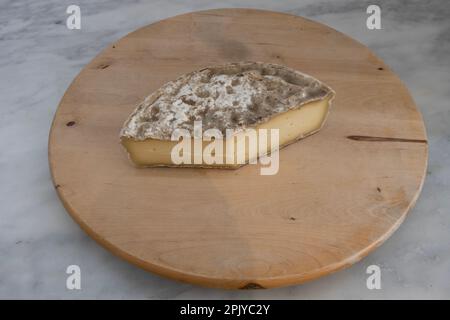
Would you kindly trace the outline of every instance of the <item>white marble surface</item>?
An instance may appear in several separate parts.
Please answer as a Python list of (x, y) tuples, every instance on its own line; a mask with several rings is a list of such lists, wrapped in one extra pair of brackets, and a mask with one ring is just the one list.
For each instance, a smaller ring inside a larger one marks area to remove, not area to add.
[[(299, 0), (279, 1), (192, 1), (122, 1), (0, 0), (0, 137), (0, 289), (0, 298), (136, 298), (140, 299), (193, 298), (285, 298), (290, 299), (333, 298), (450, 298), (450, 94), (450, 4), (447, 0), (415, 1), (303, 1)], [(409, 88), (423, 114), (429, 137), (430, 153), (428, 173), (424, 188), (417, 204), (401, 227), (385, 244), (364, 260), (348, 269), (303, 285), (264, 291), (225, 291), (198, 287), (161, 278), (139, 269), (113, 256), (84, 234), (65, 212), (52, 186), (47, 163), (47, 138), (53, 115), (60, 99), (72, 80), (84, 66), (109, 43), (142, 26), (179, 13), (217, 7), (252, 7), (293, 13), (317, 20), (349, 35), (367, 45), (393, 68)], [(369, 31), (365, 26), (367, 4), (379, 4), (382, 9), (382, 31)], [(72, 31), (65, 27), (66, 9), (69, 4), (79, 4), (82, 11), (82, 31)], [(81, 265), (82, 273), (82, 290), (67, 291), (65, 268), (71, 264)], [(382, 289), (371, 291), (366, 288), (366, 267), (371, 264), (378, 264), (382, 271)]]

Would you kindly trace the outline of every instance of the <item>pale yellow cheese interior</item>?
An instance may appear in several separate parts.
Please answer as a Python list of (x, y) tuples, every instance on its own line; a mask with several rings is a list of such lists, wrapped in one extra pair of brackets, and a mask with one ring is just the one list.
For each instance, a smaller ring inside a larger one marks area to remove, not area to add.
[[(261, 129), (279, 129), (279, 146), (280, 148), (319, 130), (328, 112), (329, 104), (329, 98), (308, 103), (299, 108), (283, 113), (260, 125), (255, 128), (256, 132)], [(149, 139), (141, 141), (134, 140), (130, 138), (122, 138), (122, 143), (128, 152), (131, 159), (137, 166), (179, 166), (173, 163), (171, 156), (172, 148), (179, 142), (163, 140)], [(240, 156), (245, 158), (245, 163), (254, 160), (258, 157), (258, 153), (249, 151), (249, 147), (237, 149), (239, 142), (246, 139), (245, 132), (236, 135), (229, 139), (235, 139), (234, 146), (234, 152), (227, 151), (226, 145), (226, 139), (221, 142), (223, 145), (222, 164), (208, 164), (204, 162), (200, 164), (194, 164), (194, 142), (191, 138), (192, 153), (190, 156), (192, 160), (189, 164), (181, 164), (180, 166), (223, 167), (235, 168), (243, 165), (237, 162), (237, 154), (239, 149), (246, 154)], [(203, 149), (210, 144), (210, 141), (202, 141)], [(269, 137), (267, 152), (271, 152)], [(231, 158), (234, 153), (235, 157)]]

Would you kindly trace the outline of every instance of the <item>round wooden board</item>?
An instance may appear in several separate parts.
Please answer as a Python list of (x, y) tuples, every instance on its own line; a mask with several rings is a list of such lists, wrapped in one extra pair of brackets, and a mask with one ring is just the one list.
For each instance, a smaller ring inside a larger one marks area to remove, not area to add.
[[(49, 144), (49, 159), (55, 187), (67, 210), (88, 234), (117, 255), (145, 269), (167, 277), (202, 285), (229, 288), (267, 288), (295, 284), (319, 277), (353, 264), (382, 243), (401, 223), (416, 200), (423, 184), (427, 161), (427, 142), (422, 118), (408, 92), (396, 75), (364, 45), (326, 26), (297, 16), (267, 11), (244, 9), (220, 9), (185, 14), (161, 21), (135, 31), (107, 48), (83, 69), (73, 82), (61, 101), (52, 126)], [(132, 166), (119, 143), (119, 132), (125, 120), (139, 101), (166, 82), (182, 74), (209, 65), (242, 60), (270, 62), (282, 64), (309, 74), (330, 85), (337, 93), (329, 118), (321, 132), (284, 148), (280, 153), (280, 168), (277, 175), (260, 176), (259, 165), (248, 165), (236, 170), (173, 168), (157, 168), (139, 169)]]

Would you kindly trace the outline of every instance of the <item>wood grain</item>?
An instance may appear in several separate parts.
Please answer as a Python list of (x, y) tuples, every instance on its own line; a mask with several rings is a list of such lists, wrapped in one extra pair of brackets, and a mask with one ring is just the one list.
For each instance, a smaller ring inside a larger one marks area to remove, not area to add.
[[(300, 17), (274, 12), (245, 9), (219, 9), (185, 14), (164, 20), (140, 29), (112, 44), (86, 66), (73, 82), (62, 99), (52, 125), (49, 142), (49, 161), (55, 187), (67, 211), (90, 236), (117, 255), (145, 269), (170, 278), (207, 286), (248, 289), (273, 287), (296, 284), (322, 276), (353, 264), (381, 244), (401, 223), (416, 200), (423, 184), (427, 162), (427, 144), (423, 121), (407, 90), (395, 74), (365, 46), (326, 26)], [(279, 63), (312, 75), (331, 86), (337, 93), (329, 118), (321, 132), (280, 151), (280, 170), (276, 176), (260, 176), (258, 165), (248, 165), (234, 171), (214, 169), (164, 168), (138, 169), (131, 165), (120, 145), (118, 135), (124, 121), (140, 100), (166, 82), (182, 74), (208, 65), (243, 60)]]

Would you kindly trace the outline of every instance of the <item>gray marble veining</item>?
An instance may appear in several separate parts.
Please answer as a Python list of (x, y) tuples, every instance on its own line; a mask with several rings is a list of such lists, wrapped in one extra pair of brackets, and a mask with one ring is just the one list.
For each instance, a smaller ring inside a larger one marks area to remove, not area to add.
[[(294, 0), (282, 1), (163, 1), (78, 0), (82, 13), (82, 29), (77, 31), (68, 30), (65, 25), (67, 7), (72, 1), (0, 0), (0, 137), (0, 298), (136, 298), (140, 299), (215, 298), (272, 298), (276, 299), (345, 298), (355, 299), (406, 298), (450, 298), (450, 58), (450, 3), (445, 0), (417, 1)], [(131, 31), (155, 21), (181, 13), (217, 7), (249, 7), (286, 12), (304, 16), (326, 24), (366, 44), (394, 70), (406, 84), (422, 112), (427, 128), (430, 151), (429, 164), (425, 186), (417, 204), (401, 227), (386, 243), (365, 259), (350, 268), (303, 285), (263, 291), (227, 291), (203, 288), (164, 279), (139, 269), (113, 256), (84, 234), (65, 212), (52, 186), (47, 162), (47, 138), (52, 119), (59, 101), (72, 80), (85, 65), (106, 46)], [(382, 10), (382, 30), (371, 31), (365, 27), (366, 9), (369, 4), (378, 4)], [(76, 264), (82, 268), (82, 290), (66, 290), (66, 266)], [(382, 271), (382, 290), (366, 289), (366, 266), (378, 264)]]

